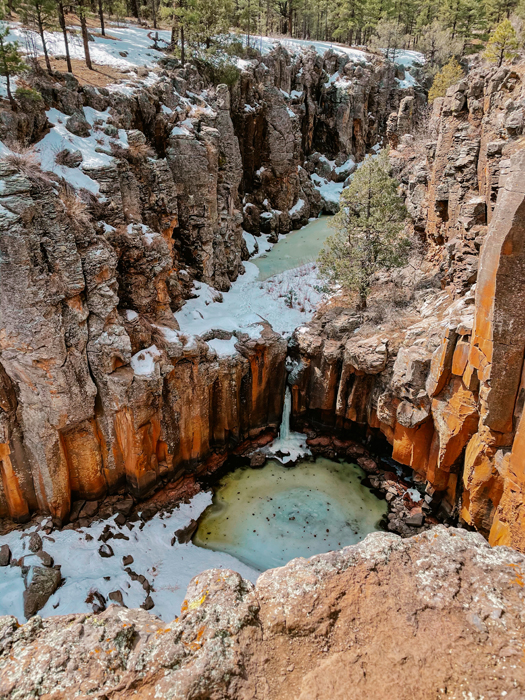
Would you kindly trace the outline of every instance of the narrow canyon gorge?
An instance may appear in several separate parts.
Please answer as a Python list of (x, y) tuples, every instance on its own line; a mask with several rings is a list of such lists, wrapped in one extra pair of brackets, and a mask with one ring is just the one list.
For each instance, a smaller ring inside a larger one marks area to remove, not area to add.
[[(206, 64), (181, 63), (165, 54), (117, 84), (95, 87), (69, 73), (35, 73), (31, 82), (42, 98), (0, 108), (0, 594), (0, 700), (92, 698), (286, 699), (517, 700), (525, 696), (524, 636), (525, 624), (525, 59), (497, 67), (472, 56), (465, 76), (429, 105), (422, 56), (401, 50), (396, 62), (366, 50), (275, 42), (239, 63), (233, 80), (219, 83)], [(408, 213), (407, 226), (413, 245), (408, 265), (374, 274), (368, 308), (359, 308), (343, 290), (327, 290), (314, 263), (354, 172), (385, 146)], [(270, 538), (280, 522), (291, 536), (283, 544)], [(160, 576), (178, 597), (160, 602)], [(252, 504), (264, 500), (257, 526), (250, 520)], [(155, 556), (141, 560), (139, 535)], [(235, 536), (222, 544), (223, 528), (236, 526)], [(129, 600), (119, 575), (133, 581)]]

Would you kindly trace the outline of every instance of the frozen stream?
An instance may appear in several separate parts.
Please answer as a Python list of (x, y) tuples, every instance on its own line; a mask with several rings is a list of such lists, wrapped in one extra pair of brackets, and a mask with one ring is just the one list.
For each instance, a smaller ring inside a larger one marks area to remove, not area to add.
[(213, 504), (205, 511), (193, 540), (196, 545), (233, 555), (247, 565), (260, 571), (280, 566), (297, 557), (307, 557), (357, 543), (370, 533), (378, 530), (379, 522), (387, 510), (386, 501), (380, 500), (360, 482), (365, 473), (354, 464), (338, 463), (319, 457), (315, 462), (302, 461), (292, 468), (283, 466), (276, 461), (269, 461), (262, 469), (240, 468), (224, 477), (215, 495)]
[(253, 260), (260, 271), (259, 280), (265, 280), (272, 276), (303, 265), (315, 261), (327, 238), (334, 233), (334, 229), (330, 226), (333, 216), (323, 216), (312, 221), (301, 229), (291, 232), (282, 238), (273, 247), (269, 253), (260, 256)]

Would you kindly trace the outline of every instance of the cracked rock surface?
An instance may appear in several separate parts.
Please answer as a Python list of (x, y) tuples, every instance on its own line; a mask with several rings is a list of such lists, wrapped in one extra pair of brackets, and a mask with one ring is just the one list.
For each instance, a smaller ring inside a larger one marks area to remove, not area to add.
[(525, 670), (523, 662), (525, 556), (506, 547), (492, 548), (479, 534), (441, 526), (404, 540), (393, 534), (374, 533), (357, 545), (306, 560), (297, 558), (282, 568), (266, 571), (254, 586), (232, 571), (212, 569), (192, 579), (180, 616), (168, 625), (146, 612), (113, 606), (99, 615), (72, 615), (45, 619), (36, 616), (20, 627), (12, 617), (0, 617), (0, 697), (11, 700), (45, 697), (55, 700), (74, 698), (200, 699), (205, 698), (327, 700), (378, 699), (485, 698), (523, 698), (525, 691)]

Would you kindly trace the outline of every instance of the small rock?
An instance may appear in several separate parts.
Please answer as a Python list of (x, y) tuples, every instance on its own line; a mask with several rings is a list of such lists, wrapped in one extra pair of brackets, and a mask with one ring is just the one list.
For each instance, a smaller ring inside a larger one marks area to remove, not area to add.
[(116, 590), (109, 593), (109, 599), (118, 604), (122, 606), (124, 606), (122, 593), (120, 590)]
[(129, 555), (123, 557), (123, 565), (126, 566), (130, 566), (134, 561), (134, 560), (133, 556)]
[(250, 467), (255, 468), (263, 467), (266, 461), (266, 456), (259, 452), (257, 452), (250, 456)]
[(113, 556), (114, 556), (114, 552), (112, 548), (109, 544), (105, 543), (103, 543), (99, 548), (98, 553), (99, 551), (100, 556), (104, 558), (109, 558)]
[(117, 525), (122, 527), (126, 522), (126, 517), (123, 513), (119, 513), (119, 515), (115, 518), (115, 522)]
[(405, 524), (410, 526), (419, 527), (423, 525), (425, 517), (423, 513), (416, 513), (412, 515), (405, 519)]
[(42, 540), (39, 534), (35, 532), (31, 535), (28, 546), (30, 551), (34, 553), (39, 552), (42, 548)]
[(66, 129), (71, 133), (80, 137), (85, 138), (90, 136), (91, 132), (90, 126), (83, 113), (78, 112), (69, 117), (66, 123)]
[(40, 559), (42, 563), (45, 567), (53, 567), (54, 565), (54, 561), (51, 555), (43, 550), (37, 551), (37, 555)]
[(5, 545), (0, 546), (0, 567), (4, 567), (9, 565), (11, 561), (11, 551), (8, 545), (4, 544)]
[(121, 501), (120, 501), (115, 504), (115, 509), (118, 513), (122, 513), (124, 516), (128, 516), (133, 508), (134, 503), (133, 499), (126, 499)]
[(175, 532), (171, 542), (172, 547), (176, 540), (180, 544), (184, 544), (190, 541), (198, 526), (197, 521), (192, 519), (187, 526), (176, 531)]
[(23, 594), (24, 614), (27, 619), (31, 617), (44, 607), (50, 597), (59, 587), (61, 580), (61, 575), (59, 570), (55, 568), (33, 567), (33, 573), (31, 582)]
[(149, 610), (153, 608), (154, 607), (154, 603), (150, 595), (148, 595), (145, 600), (141, 605), (140, 607), (145, 610)]
[(99, 507), (98, 501), (87, 501), (83, 507), (79, 515), (80, 518), (91, 518), (95, 516), (98, 511)]
[(104, 130), (105, 135), (106, 135), (110, 137), (117, 137), (118, 135), (118, 131), (117, 127), (111, 124), (107, 124)]

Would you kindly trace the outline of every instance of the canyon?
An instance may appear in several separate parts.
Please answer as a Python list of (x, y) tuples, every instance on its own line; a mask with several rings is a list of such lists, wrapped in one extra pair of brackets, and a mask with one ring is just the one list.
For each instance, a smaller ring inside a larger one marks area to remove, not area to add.
[[(235, 79), (220, 83), (205, 63), (182, 67), (169, 56), (137, 69), (122, 85), (95, 88), (67, 74), (34, 75), (31, 86), (42, 96), (16, 111), (0, 108), (0, 531), (21, 541), (17, 558), (0, 547), (0, 576), (40, 556), (28, 587), (40, 594), (37, 570), (51, 575), (54, 593), (61, 584), (60, 568), (41, 546), (82, 540), (83, 563), (122, 554), (119, 541), (172, 524), (163, 514), (176, 512), (171, 548), (187, 544), (197, 527), (191, 498), (206, 499), (202, 485), (234, 459), (258, 468), (290, 443), (276, 439), (286, 406), (297, 444), (320, 461), (356, 462), (367, 476), (361, 489), (377, 488), (388, 500), (387, 532), (373, 532), (359, 543), (263, 572), (253, 584), (250, 569), (212, 568), (192, 578), (178, 618), (150, 615), (152, 583), (132, 570), (131, 543), (119, 563), (147, 596), (141, 609), (127, 609), (121, 599), (90, 591), (93, 614), (39, 615), (48, 599), (24, 601), (25, 625), (11, 615), (0, 616), (0, 697), (201, 698), (384, 698), (521, 698), (525, 689), (522, 660), (525, 521), (523, 510), (524, 459), (525, 63), (522, 59), (496, 69), (472, 57), (466, 77), (428, 107), (422, 67), (412, 55), (394, 66), (381, 55), (343, 47), (284, 47), (275, 41), (259, 56), (236, 62)], [(363, 159), (386, 145), (405, 202), (413, 248), (408, 266), (375, 275), (367, 309), (359, 309), (345, 293), (327, 294), (311, 264), (287, 270), (284, 243), (338, 210), (339, 194)], [(281, 240), (282, 258), (262, 257)]]
[[(71, 76), (34, 79), (43, 100), (24, 113), (2, 112), (0, 134), (9, 144), (9, 132), (25, 145), (36, 142), (44, 165), (67, 140), (80, 150), (61, 149), (63, 163), (76, 152), (82, 169), (68, 167), (33, 179), (11, 159), (2, 161), (1, 280), (0, 284), (2, 421), (0, 516), (23, 523), (36, 510), (65, 524), (74, 500), (95, 500), (123, 485), (135, 496), (144, 497), (155, 485), (221, 461), (234, 446), (280, 424), (284, 392), (287, 343), (262, 319), (257, 327), (229, 332), (215, 327), (196, 337), (181, 333), (173, 314), (193, 292), (193, 280), (212, 286), (218, 299), (238, 277), (249, 254), (242, 233), (267, 234), (271, 240), (334, 206), (314, 186), (310, 173), (324, 182), (335, 175), (341, 183), (379, 138), (379, 125), (403, 100), (423, 104), (424, 92), (397, 88), (396, 67), (377, 57), (330, 52), (321, 57), (313, 49), (294, 55), (279, 47), (245, 67), (231, 91), (226, 85), (209, 86), (193, 66), (169, 70), (169, 58), (150, 88), (139, 88), (132, 95), (78, 85)], [(238, 351), (226, 358), (217, 355), (209, 341), (233, 339)], [(79, 181), (81, 196), (74, 194), (52, 176), (58, 172)], [(149, 373), (140, 362), (152, 365)]]

